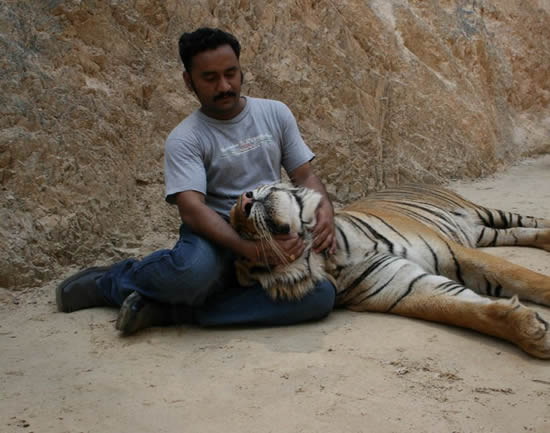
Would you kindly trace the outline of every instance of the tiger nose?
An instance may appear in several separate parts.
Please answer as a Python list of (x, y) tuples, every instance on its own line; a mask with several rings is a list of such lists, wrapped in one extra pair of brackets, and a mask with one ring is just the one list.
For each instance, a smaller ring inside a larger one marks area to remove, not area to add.
[(248, 214), (247, 209), (248, 208), (249, 210), (253, 202), (253, 195), (251, 191), (244, 193), (241, 196), (241, 211), (246, 214)]

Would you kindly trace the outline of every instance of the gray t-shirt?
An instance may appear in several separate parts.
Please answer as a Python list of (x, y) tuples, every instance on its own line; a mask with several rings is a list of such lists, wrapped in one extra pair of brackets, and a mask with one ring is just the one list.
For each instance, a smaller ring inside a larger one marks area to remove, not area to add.
[(198, 191), (206, 196), (206, 204), (220, 214), (227, 215), (240, 194), (263, 184), (269, 184), (281, 181), (281, 165), (288, 173), (314, 158), (313, 154), (301, 137), (294, 116), (286, 105), (278, 101), (246, 97), (246, 106), (240, 114), (229, 120), (218, 120), (208, 117), (198, 110), (194, 112), (182, 121), (167, 137), (165, 152), (165, 169), (166, 199), (170, 204), (175, 202), (174, 194), (189, 190)]

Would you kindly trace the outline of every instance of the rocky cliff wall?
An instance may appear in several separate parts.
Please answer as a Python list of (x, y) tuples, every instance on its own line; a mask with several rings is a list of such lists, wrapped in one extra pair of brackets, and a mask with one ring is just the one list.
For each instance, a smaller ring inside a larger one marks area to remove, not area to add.
[(292, 107), (307, 143), (318, 153), (315, 165), (333, 197), (344, 203), (385, 185), (411, 181), (443, 183), (446, 179), (482, 176), (527, 154), (550, 151), (550, 5), (547, 1), (431, 0), (164, 0), (42, 0), (4, 0), (0, 5), (0, 184), (0, 247), (0, 287), (15, 288), (38, 285), (57, 276), (64, 266), (85, 266), (143, 252), (150, 239), (176, 239), (178, 222), (177, 211), (163, 203), (163, 147), (165, 135), (198, 105), (183, 85), (176, 41), (181, 33), (203, 25), (222, 27), (238, 36), (243, 46), (241, 62), (246, 74), (244, 92), (252, 96), (280, 99)]

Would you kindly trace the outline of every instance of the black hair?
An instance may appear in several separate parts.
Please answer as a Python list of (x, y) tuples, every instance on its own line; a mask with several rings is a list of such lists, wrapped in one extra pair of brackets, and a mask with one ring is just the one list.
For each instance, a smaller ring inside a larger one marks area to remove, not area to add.
[(216, 28), (211, 28), (203, 27), (189, 33), (183, 33), (179, 40), (179, 53), (182, 61), (187, 72), (191, 71), (193, 57), (202, 52), (215, 49), (223, 45), (230, 45), (238, 60), (240, 55), (240, 44), (236, 38), (231, 34)]

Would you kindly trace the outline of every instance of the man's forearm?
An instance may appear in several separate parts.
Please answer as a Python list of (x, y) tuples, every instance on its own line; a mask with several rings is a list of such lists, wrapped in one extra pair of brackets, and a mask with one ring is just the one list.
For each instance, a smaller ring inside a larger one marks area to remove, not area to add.
[(257, 256), (256, 248), (253, 242), (242, 239), (229, 223), (218, 214), (203, 203), (188, 201), (182, 204), (178, 203), (181, 218), (184, 224), (190, 228), (196, 233), (211, 241), (240, 255), (248, 257), (252, 259)]
[(333, 208), (332, 203), (324, 186), (324, 185), (315, 173), (311, 169), (298, 176), (295, 172), (292, 177), (292, 181), (298, 186), (309, 188), (315, 190), (323, 196), (323, 200), (322, 205), (330, 207), (331, 211)]

